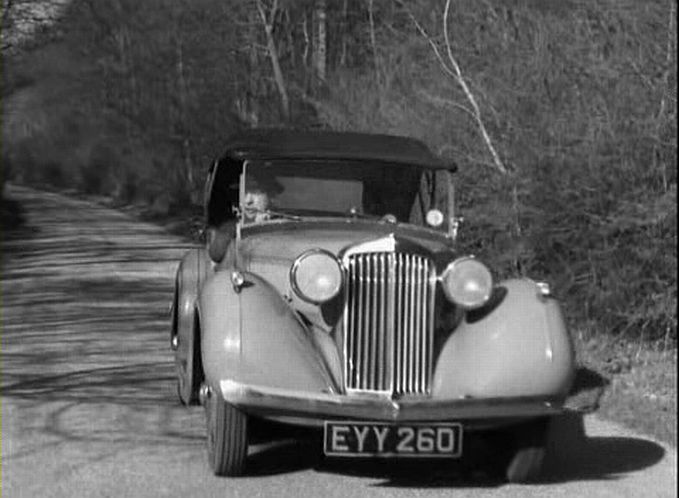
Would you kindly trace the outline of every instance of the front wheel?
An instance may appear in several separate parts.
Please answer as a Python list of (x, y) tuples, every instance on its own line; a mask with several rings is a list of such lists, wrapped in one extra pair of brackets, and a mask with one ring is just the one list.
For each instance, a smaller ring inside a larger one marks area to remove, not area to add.
[(207, 444), (209, 464), (215, 475), (220, 476), (238, 476), (243, 474), (247, 455), (248, 443), (248, 416), (230, 404), (224, 401), (220, 394), (214, 390), (209, 390), (205, 402), (207, 430)]
[[(199, 341), (199, 323), (196, 315), (194, 319), (194, 326), (193, 330), (189, 332), (188, 343), (184, 346), (180, 344), (175, 352), (177, 391), (178, 398), (183, 405), (189, 406), (198, 404), (199, 400), (198, 394), (202, 380), (201, 355)], [(186, 355), (185, 362), (182, 362), (181, 357), (182, 353)], [(181, 337), (177, 336), (177, 340), (181, 341)]]

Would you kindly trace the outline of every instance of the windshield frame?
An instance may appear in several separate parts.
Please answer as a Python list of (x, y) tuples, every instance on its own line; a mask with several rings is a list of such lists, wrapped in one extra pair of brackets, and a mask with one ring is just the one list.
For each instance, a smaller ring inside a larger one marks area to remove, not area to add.
[[(337, 212), (327, 211), (325, 215), (308, 215), (296, 212), (287, 213), (285, 208), (266, 209), (264, 212), (270, 216), (266, 219), (255, 222), (245, 222), (245, 214), (248, 209), (244, 204), (246, 192), (246, 182), (248, 178), (248, 168), (254, 163), (260, 163), (264, 160), (244, 160), (239, 181), (239, 200), (237, 230), (237, 235), (239, 239), (241, 230), (255, 227), (277, 225), (290, 222), (337, 221), (347, 222), (351, 220), (384, 224), (404, 225), (415, 229), (433, 233), (454, 240), (457, 231), (455, 213), (452, 171), (416, 165), (410, 166), (420, 170), (422, 174), (426, 172), (443, 172), (446, 192), (444, 218), (442, 225), (438, 227), (431, 226), (423, 219), (421, 224), (406, 220), (394, 220), (394, 216), (383, 216), (366, 213)], [(292, 161), (297, 164), (305, 162), (320, 162), (357, 164), (365, 161), (332, 159), (326, 160), (322, 158), (303, 160), (297, 159), (273, 158), (265, 161), (272, 162)], [(421, 195), (421, 190), (417, 190), (415, 203), (417, 201), (417, 197)], [(402, 166), (394, 165), (395, 169)]]

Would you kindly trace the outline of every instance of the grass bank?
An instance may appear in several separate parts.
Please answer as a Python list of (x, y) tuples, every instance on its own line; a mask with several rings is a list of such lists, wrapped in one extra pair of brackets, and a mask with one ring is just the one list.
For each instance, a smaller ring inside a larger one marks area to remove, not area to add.
[(677, 441), (677, 348), (660, 342), (651, 343), (640, 341), (621, 340), (604, 335), (595, 336), (576, 332), (573, 336), (579, 365), (581, 369), (597, 372), (604, 380), (597, 383), (601, 387), (589, 386), (591, 397), (598, 397), (598, 414), (603, 418), (616, 422), (676, 447)]

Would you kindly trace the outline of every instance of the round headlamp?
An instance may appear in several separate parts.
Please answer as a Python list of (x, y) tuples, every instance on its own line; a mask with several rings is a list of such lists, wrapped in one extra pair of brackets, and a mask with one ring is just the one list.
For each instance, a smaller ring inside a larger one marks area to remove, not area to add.
[(457, 259), (448, 265), (441, 278), (441, 281), (445, 295), (449, 300), (465, 309), (474, 309), (483, 306), (491, 296), (493, 284), (492, 277), (487, 267), (483, 264), (472, 257), (464, 257)]
[(302, 299), (311, 303), (318, 304), (326, 302), (338, 295), (342, 287), (343, 274), (340, 264), (333, 254), (320, 249), (314, 249), (304, 253), (298, 257), (292, 265), (290, 275), (291, 285), (295, 293)]

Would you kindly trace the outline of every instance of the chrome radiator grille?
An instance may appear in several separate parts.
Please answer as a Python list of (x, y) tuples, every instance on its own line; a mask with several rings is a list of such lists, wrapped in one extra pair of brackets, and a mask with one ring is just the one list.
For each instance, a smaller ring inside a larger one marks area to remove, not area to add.
[(396, 394), (429, 394), (432, 365), (433, 313), (435, 282), (433, 265), (429, 259), (418, 255), (402, 253), (385, 252), (352, 254), (344, 261), (347, 266), (348, 300), (344, 316), (344, 349), (345, 385), (349, 390), (386, 391)]

